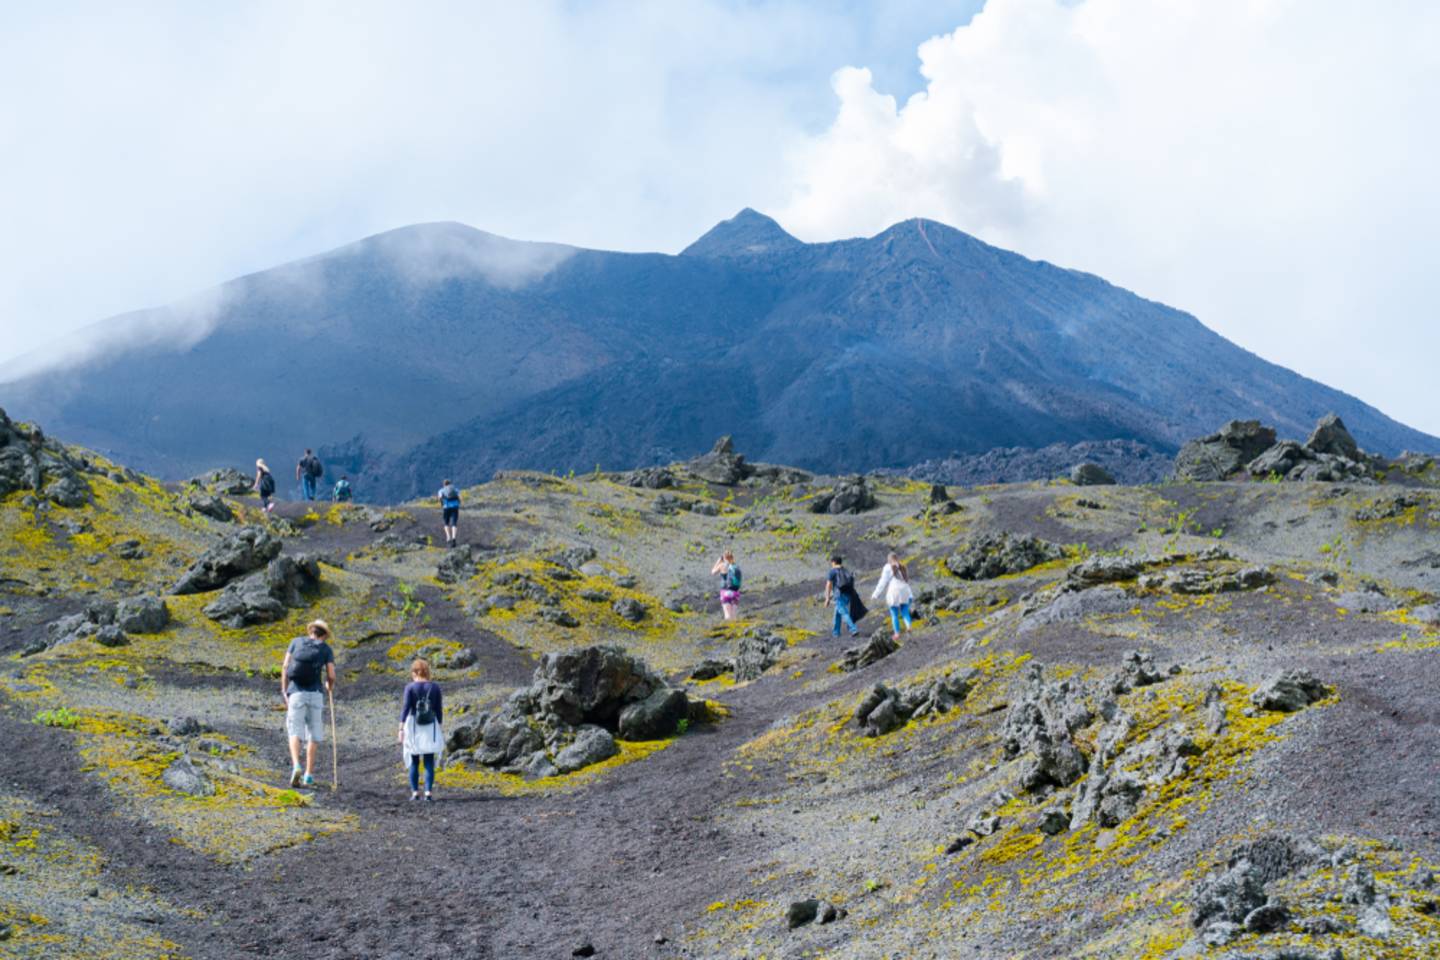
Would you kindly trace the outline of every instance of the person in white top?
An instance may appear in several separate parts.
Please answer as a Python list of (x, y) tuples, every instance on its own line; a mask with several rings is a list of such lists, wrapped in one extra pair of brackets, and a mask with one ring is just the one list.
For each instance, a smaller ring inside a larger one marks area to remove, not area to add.
[(902, 621), (907, 631), (911, 629), (911, 605), (913, 594), (906, 566), (893, 551), (888, 557), (879, 580), (872, 594), (872, 599), (880, 599), (883, 595), (891, 616), (893, 635), (893, 639), (898, 640)]

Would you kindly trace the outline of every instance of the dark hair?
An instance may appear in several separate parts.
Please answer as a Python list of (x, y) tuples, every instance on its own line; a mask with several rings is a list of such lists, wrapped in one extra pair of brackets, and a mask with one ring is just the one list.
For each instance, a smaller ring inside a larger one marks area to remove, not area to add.
[(449, 485), (453, 482), (449, 479), (444, 479), (442, 485)]
[(830, 559), (832, 564), (838, 566), (843, 564), (843, 558), (838, 554), (834, 554), (836, 555), (832, 555)]
[(307, 455), (312, 453), (313, 452), (311, 448), (307, 448), (306, 447), (305, 452)]

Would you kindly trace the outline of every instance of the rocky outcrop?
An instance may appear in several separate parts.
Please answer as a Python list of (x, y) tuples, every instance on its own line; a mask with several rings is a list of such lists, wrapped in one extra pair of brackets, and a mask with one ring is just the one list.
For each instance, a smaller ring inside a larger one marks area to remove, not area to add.
[(436, 579), (443, 583), (450, 584), (460, 583), (475, 576), (477, 572), (476, 560), (472, 548), (468, 545), (449, 549), (437, 564)]
[(710, 452), (692, 460), (684, 465), (686, 470), (695, 477), (710, 483), (725, 486), (734, 486), (752, 475), (754, 469), (745, 462), (744, 456), (734, 452), (733, 441), (727, 434), (718, 440)]
[(990, 579), (1007, 574), (1023, 572), (1040, 564), (1064, 558), (1064, 551), (1062, 547), (1029, 535), (1001, 534), (985, 534), (972, 539), (944, 562), (947, 570), (956, 577), (966, 580)]
[(116, 605), (115, 622), (121, 629), (131, 634), (153, 634), (164, 630), (170, 621), (170, 612), (164, 600), (159, 597), (151, 595), (143, 595), (123, 599)]
[(1302, 668), (1283, 671), (1269, 678), (1252, 693), (1251, 701), (1258, 709), (1270, 711), (1295, 712), (1323, 699), (1330, 694), (1330, 689), (1306, 670)]
[(1089, 764), (1073, 740), (1073, 734), (1091, 722), (1092, 714), (1086, 703), (1083, 690), (1069, 680), (1046, 682), (1041, 665), (1032, 663), (1027, 666), (1024, 677), (1013, 692), (1002, 729), (1002, 742), (1007, 759), (1023, 759), (1020, 781), (1024, 788), (1031, 791), (1071, 784), (1084, 774)]
[(235, 521), (235, 514), (228, 504), (217, 496), (201, 493), (190, 494), (185, 504), (190, 510), (223, 523), (229, 523)]
[(1103, 467), (1093, 462), (1084, 462), (1073, 467), (1070, 472), (1070, 481), (1077, 486), (1115, 485), (1116, 481), (1113, 475)]
[(852, 672), (871, 665), (899, 650), (899, 646), (886, 629), (882, 629), (863, 643), (847, 649), (843, 653), (840, 669), (846, 672)]
[(824, 925), (842, 919), (848, 915), (846, 910), (827, 901), (814, 898), (791, 902), (787, 909), (786, 916), (786, 927), (791, 930), (813, 923)]
[(191, 478), (186, 484), (191, 488), (216, 496), (239, 496), (252, 492), (253, 478), (234, 468), (224, 468), (211, 471)]
[(671, 687), (642, 661), (614, 646), (596, 646), (543, 656), (529, 686), (514, 691), (497, 712), (466, 719), (452, 729), (446, 746), (458, 761), (468, 759), (533, 779), (577, 770), (615, 754), (615, 739), (650, 740), (672, 736), (689, 714), (690, 704), (685, 691)]
[(1220, 481), (1238, 473), (1246, 465), (1275, 444), (1277, 438), (1273, 428), (1263, 426), (1256, 420), (1232, 420), (1216, 433), (1185, 443), (1176, 458), (1174, 472), (1177, 479), (1199, 481)]
[(902, 726), (909, 721), (933, 714), (946, 714), (964, 700), (973, 689), (979, 677), (978, 671), (972, 670), (958, 677), (947, 673), (941, 677), (904, 688), (893, 688), (879, 682), (862, 698), (852, 715), (857, 725), (863, 728), (867, 736), (881, 736)]
[(1322, 418), (1317, 424), (1306, 442), (1305, 447), (1316, 455), (1329, 455), (1352, 461), (1361, 461), (1363, 456), (1357, 443), (1339, 416), (1332, 413)]
[(841, 480), (831, 491), (821, 492), (809, 505), (810, 512), (818, 514), (858, 514), (874, 508), (876, 504), (876, 499), (868, 481), (865, 477), (857, 475)]
[(278, 556), (282, 548), (281, 542), (264, 528), (251, 526), (242, 528), (229, 534), (199, 557), (169, 591), (176, 596), (217, 590), (236, 579), (263, 567)]
[(40, 498), (60, 507), (77, 508), (91, 502), (92, 492), (83, 474), (93, 469), (84, 458), (71, 453), (61, 444), (46, 437), (38, 426), (15, 423), (0, 408), (0, 498), (27, 489)]
[(272, 560), (262, 574), (255, 574), (229, 584), (216, 599), (203, 608), (204, 615), (230, 629), (238, 629), (255, 624), (273, 622), (284, 617), (289, 609), (303, 607), (307, 602), (307, 596), (318, 587), (321, 577), (318, 561), (309, 555), (301, 554), (296, 556), (282, 555)]
[(737, 641), (734, 656), (727, 658), (708, 658), (691, 671), (690, 679), (700, 681), (713, 679), (732, 672), (736, 682), (745, 682), (757, 679), (776, 663), (788, 645), (785, 639), (764, 626), (749, 628)]
[(1292, 440), (1276, 440), (1273, 429), (1261, 426), (1257, 421), (1233, 421), (1216, 434), (1187, 443), (1177, 457), (1175, 475), (1179, 479), (1210, 481), (1223, 480), (1243, 472), (1257, 479), (1333, 482), (1346, 481), (1372, 483), (1378, 478), (1377, 469), (1385, 462), (1362, 452), (1338, 415), (1330, 414), (1320, 420), (1304, 445)]
[(1273, 834), (1237, 848), (1230, 857), (1224, 870), (1208, 875), (1199, 885), (1192, 899), (1191, 924), (1200, 931), (1206, 945), (1221, 946), (1245, 932), (1267, 932), (1280, 926), (1288, 914), (1283, 904), (1269, 895), (1269, 885), (1303, 869), (1320, 858), (1324, 852), (1315, 844), (1286, 835)]

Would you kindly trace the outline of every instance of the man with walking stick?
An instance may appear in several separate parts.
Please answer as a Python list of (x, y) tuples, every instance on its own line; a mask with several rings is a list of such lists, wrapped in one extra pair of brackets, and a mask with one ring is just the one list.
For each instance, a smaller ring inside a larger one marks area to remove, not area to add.
[[(287, 706), (286, 724), (292, 768), (289, 784), (293, 786), (314, 786), (313, 770), (318, 744), (325, 740), (324, 709), (327, 693), (331, 694), (331, 710), (333, 723), (333, 690), (336, 680), (333, 652), (328, 643), (330, 633), (327, 623), (316, 619), (307, 627), (307, 636), (293, 639), (286, 652), (281, 671), (281, 692)], [(307, 742), (303, 772), (300, 757), (300, 746), (302, 738)]]

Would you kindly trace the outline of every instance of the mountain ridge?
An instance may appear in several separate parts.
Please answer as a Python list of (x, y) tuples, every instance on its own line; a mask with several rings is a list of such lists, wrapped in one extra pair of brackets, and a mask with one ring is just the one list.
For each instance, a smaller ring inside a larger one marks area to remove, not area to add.
[(1295, 374), (1232, 344), (1185, 312), (1137, 296), (1098, 277), (1000, 249), (933, 220), (904, 220), (871, 237), (804, 244), (749, 207), (709, 230), (677, 255), (615, 252), (513, 240), (450, 221), (409, 225), (229, 282), (196, 302), (125, 315), (132, 325), (191, 324), (190, 335), (176, 342), (113, 348), (74, 367), (0, 384), (8, 408), (53, 424), (81, 442), (171, 478), (262, 455), (282, 463), (305, 447), (348, 446), (370, 452), (356, 465), (375, 494), (394, 499), (427, 490), (438, 472), (480, 479), (502, 466), (559, 469), (623, 468), (650, 462), (661, 452), (691, 453), (723, 432), (766, 459), (829, 471), (902, 466), (955, 453), (1092, 441), (1133, 440), (1166, 451), (1232, 417), (1257, 418), (1297, 435), (1327, 412), (1338, 412), (1370, 449), (1440, 448), (1440, 440), (1398, 423), (1357, 399)]

